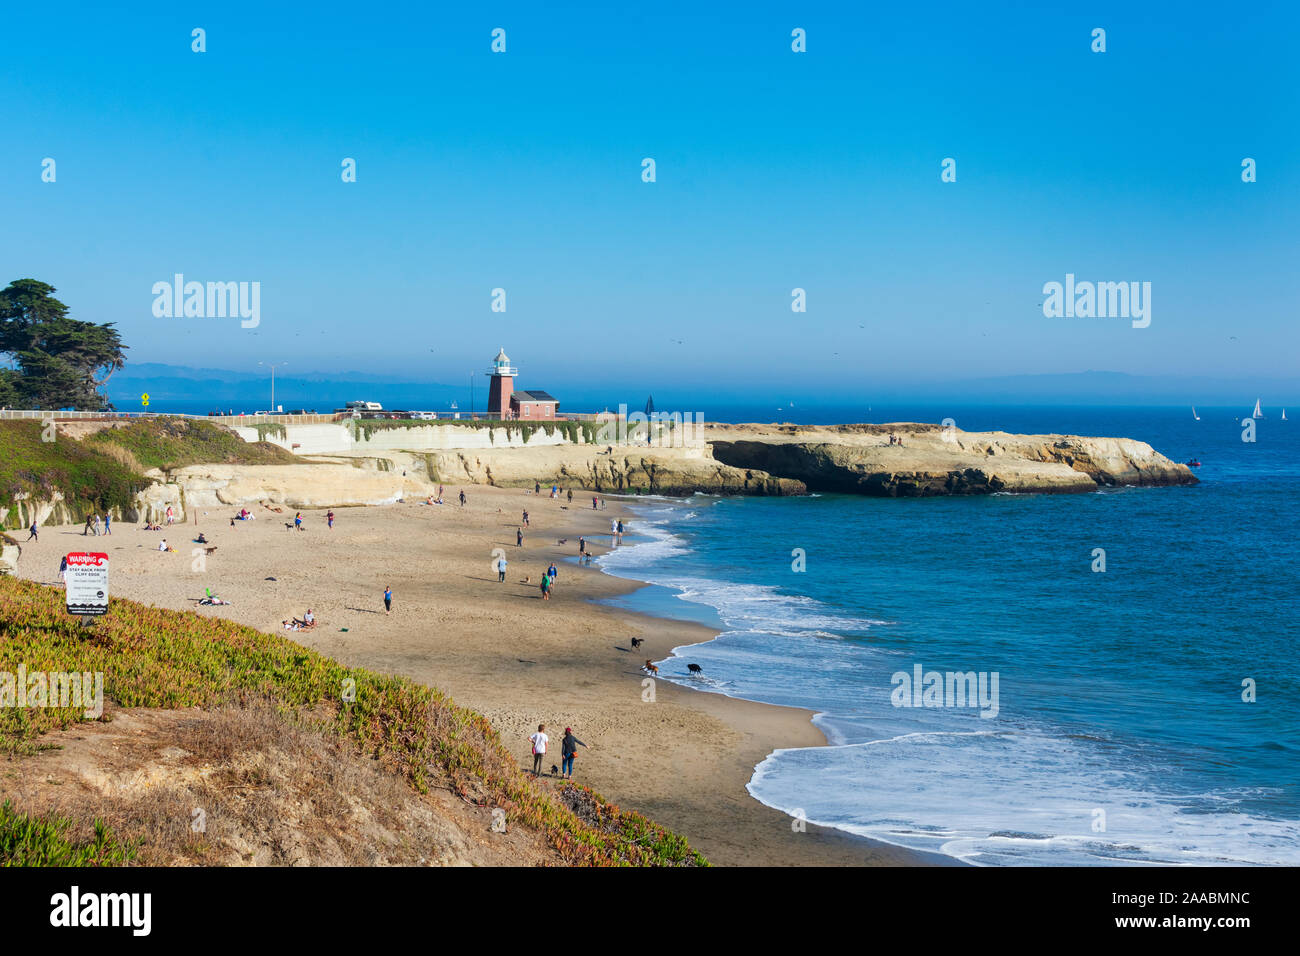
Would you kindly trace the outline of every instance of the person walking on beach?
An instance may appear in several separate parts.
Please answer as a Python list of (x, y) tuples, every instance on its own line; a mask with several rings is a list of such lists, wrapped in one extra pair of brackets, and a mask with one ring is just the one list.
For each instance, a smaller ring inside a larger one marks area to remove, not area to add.
[(545, 725), (539, 723), (537, 731), (529, 737), (532, 746), (533, 762), (533, 775), (538, 777), (541, 773), (542, 762), (546, 752), (549, 739), (544, 731)]
[(499, 576), (499, 583), (504, 583), (507, 571), (507, 559), (503, 556), (498, 559), (497, 565), (497, 569)]
[(61, 559), (61, 563), (59, 571), (59, 575), (66, 589), (66, 579), (68, 564), (66, 554)]
[(573, 500), (573, 496), (572, 489), (568, 489), (567, 494), (567, 500), (571, 506)]
[(550, 597), (551, 583), (551, 577), (547, 574), (543, 574), (540, 585), (542, 597), (542, 600), (549, 601)]
[(522, 542), (523, 538), (521, 529), (517, 529), (517, 547), (522, 547)]
[(573, 763), (576, 756), (576, 748), (579, 744), (584, 747), (588, 746), (574, 735), (571, 728), (566, 727), (564, 736), (562, 740), (562, 753), (561, 776), (572, 780)]
[(624, 527), (623, 523), (620, 519), (617, 523), (617, 540), (621, 545), (621, 540), (624, 533)]
[(579, 554), (583, 556), (586, 552), (586, 546), (585, 537), (580, 536), (579, 541)]
[(611, 531), (611, 538), (615, 537), (617, 533), (617, 522), (615, 519), (611, 519), (611, 523), (610, 527)]
[(466, 502), (466, 495), (462, 489), (459, 494), (459, 502), (462, 508), (464, 507)]
[(303, 530), (302, 523), (302, 517), (301, 512), (295, 513), (294, 524), (295, 530), (299, 531)]
[(540, 495), (540, 482), (535, 482), (535, 495)]
[(598, 508), (598, 497), (593, 495), (592, 500), (592, 505), (594, 511)]
[(29, 537), (26, 541), (30, 541), (34, 540), (39, 541), (37, 526), (35, 519), (34, 518), (29, 530)]
[(551, 578), (552, 584), (553, 584), (557, 576), (557, 568), (553, 561), (547, 569), (547, 575)]
[(332, 510), (327, 512), (327, 524), (329, 529), (332, 530), (335, 514)]
[(111, 535), (111, 516), (110, 512), (106, 511), (103, 516), (103, 523), (104, 533), (106, 536)]
[(172, 506), (168, 505), (165, 512), (166, 522), (167, 525), (172, 525), (174, 522), (174, 512)]
[(524, 526), (529, 526), (529, 515), (526, 509), (522, 514), (522, 522)]
[(384, 593), (384, 597), (385, 613), (391, 613), (392, 596), (391, 587), (386, 586)]

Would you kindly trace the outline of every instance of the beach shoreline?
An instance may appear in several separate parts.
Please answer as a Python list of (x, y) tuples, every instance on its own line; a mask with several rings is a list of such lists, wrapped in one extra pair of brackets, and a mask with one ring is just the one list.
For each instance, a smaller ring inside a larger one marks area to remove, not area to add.
[[(616, 500), (603, 510), (583, 509), (591, 493), (575, 495), (575, 504), (515, 489), (469, 486), (463, 509), (451, 487), (442, 506), (419, 502), (337, 509), (334, 530), (326, 528), (325, 509), (303, 510), (306, 532), (291, 530), (295, 509), (255, 506), (256, 521), (228, 524), (236, 506), (196, 514), (196, 522), (151, 532), (118, 522), (111, 537), (82, 536), (79, 526), (42, 527), (41, 541), (24, 549), (19, 575), (54, 584), (61, 554), (81, 550), (104, 551), (110, 555), (110, 595), (190, 611), (207, 587), (232, 604), (196, 610), (284, 635), (348, 665), (403, 675), (438, 688), (486, 717), (529, 768), (527, 736), (544, 722), (553, 744), (542, 769), (559, 762), (557, 743), (567, 725), (590, 746), (579, 750), (574, 779), (680, 833), (716, 865), (956, 865), (956, 861), (800, 822), (755, 800), (746, 789), (756, 765), (776, 749), (827, 745), (811, 711), (697, 691), (662, 679), (649, 683), (640, 662), (667, 658), (674, 648), (714, 639), (716, 628), (612, 607), (607, 600), (637, 590), (645, 583), (571, 562), (582, 534), (598, 554), (609, 549), (609, 519), (635, 520)], [(539, 576), (551, 561), (560, 569), (551, 601), (540, 601)], [(314, 630), (286, 632), (279, 622), (302, 615), (309, 606), (320, 623)], [(503, 553), (508, 562), (506, 583), (497, 581), (495, 562)], [(386, 586), (394, 592), (393, 613), (385, 613), (381, 597)], [(201, 530), (215, 551), (207, 555), (192, 540)], [(157, 551), (159, 538), (166, 538), (176, 553)], [(524, 509), (530, 512), (530, 526), (520, 529)], [(516, 528), (525, 532), (523, 547), (516, 546)], [(633, 652), (631, 637), (645, 642)]]

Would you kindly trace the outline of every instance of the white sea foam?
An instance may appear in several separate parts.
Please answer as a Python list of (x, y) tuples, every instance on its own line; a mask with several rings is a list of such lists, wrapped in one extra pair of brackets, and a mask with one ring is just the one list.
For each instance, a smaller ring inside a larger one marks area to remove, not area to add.
[(1115, 766), (1114, 755), (1057, 735), (1014, 731), (918, 732), (838, 746), (776, 751), (758, 765), (747, 789), (761, 802), (788, 813), (801, 808), (808, 821), (909, 848), (940, 852), (977, 865), (1083, 865), (1300, 864), (1300, 824), (1212, 810), (1215, 804), (1227, 802), (1224, 794), (1170, 796), (1135, 787), (1138, 774)]

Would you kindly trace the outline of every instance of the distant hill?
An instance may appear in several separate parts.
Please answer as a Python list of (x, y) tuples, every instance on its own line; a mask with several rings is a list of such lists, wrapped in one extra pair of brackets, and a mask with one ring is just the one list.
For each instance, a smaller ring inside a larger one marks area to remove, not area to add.
[[(271, 384), (269, 371), (258, 373), (177, 366), (155, 363), (130, 364), (108, 382), (108, 397), (119, 410), (141, 410), (141, 395), (148, 394), (151, 408), (191, 412), (233, 408), (236, 412), (263, 409), (270, 404)], [(286, 409), (299, 408), (327, 412), (352, 400), (378, 401), (386, 407), (442, 411), (452, 401), (466, 402), (468, 387), (435, 383), (386, 381), (375, 375), (355, 372), (288, 374), (280, 371), (275, 378), (275, 402)], [(479, 400), (486, 403), (485, 386)]]

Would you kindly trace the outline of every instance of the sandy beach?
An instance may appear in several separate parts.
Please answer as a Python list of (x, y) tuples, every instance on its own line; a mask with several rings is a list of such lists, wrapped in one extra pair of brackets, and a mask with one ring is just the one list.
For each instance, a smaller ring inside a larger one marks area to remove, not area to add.
[[(313, 609), (319, 626), (289, 637), (345, 663), (403, 675), (439, 688), (488, 717), (524, 766), (531, 766), (527, 736), (543, 722), (555, 745), (544, 766), (559, 762), (558, 741), (567, 726), (589, 746), (577, 756), (575, 779), (683, 834), (716, 865), (829, 865), (910, 864), (944, 861), (812, 826), (801, 832), (787, 816), (759, 804), (744, 790), (755, 765), (774, 749), (825, 744), (806, 711), (737, 700), (656, 680), (653, 701), (644, 700), (642, 661), (667, 657), (673, 647), (708, 640), (714, 632), (694, 624), (656, 619), (592, 603), (634, 589), (638, 585), (571, 562), (582, 534), (597, 555), (611, 547), (610, 517), (627, 517), (612, 500), (604, 510), (592, 510), (590, 495), (575, 491), (573, 502), (521, 491), (467, 485), (465, 507), (456, 501), (460, 488), (447, 487), (444, 506), (416, 503), (337, 509), (334, 529), (328, 529), (324, 510), (303, 511), (305, 531), (292, 530), (294, 510), (255, 506), (256, 521), (229, 523), (237, 507), (200, 511), (189, 523), (146, 533), (137, 525), (115, 524), (111, 537), (82, 537), (80, 527), (48, 527), (22, 552), (21, 575), (56, 584), (60, 556), (71, 550), (102, 550), (110, 555), (110, 594), (173, 609), (192, 609), (207, 587), (232, 604), (196, 610), (283, 634), (281, 622)], [(542, 601), (538, 582), (552, 560), (560, 569), (551, 601)], [(215, 549), (196, 571), (193, 540), (201, 530)], [(508, 558), (507, 580), (498, 583), (495, 548)], [(524, 509), (531, 516), (521, 548), (515, 542)], [(393, 589), (393, 611), (384, 613), (384, 587)], [(177, 553), (156, 550), (164, 536)], [(632, 636), (646, 642), (633, 653)]]

